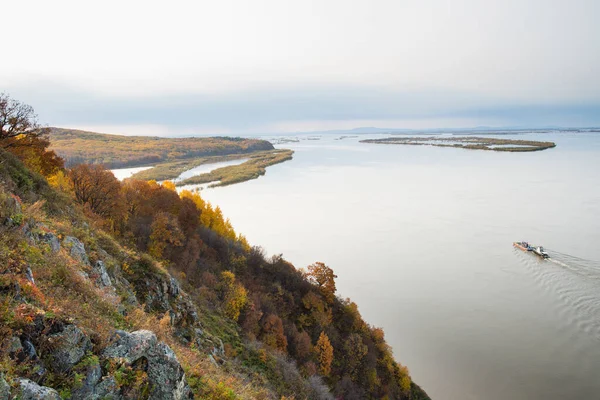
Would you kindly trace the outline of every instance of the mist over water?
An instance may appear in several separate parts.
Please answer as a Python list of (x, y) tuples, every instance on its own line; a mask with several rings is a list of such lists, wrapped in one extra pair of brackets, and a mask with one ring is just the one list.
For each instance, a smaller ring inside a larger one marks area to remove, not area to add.
[[(202, 196), (220, 207), (239, 233), (245, 234), (251, 243), (263, 246), (269, 254), (281, 253), (299, 268), (321, 260), (336, 270), (339, 295), (355, 300), (368, 323), (383, 327), (397, 359), (408, 366), (415, 381), (435, 399), (541, 399), (596, 398), (600, 396), (600, 194), (600, 134), (549, 133), (501, 136), (557, 142), (557, 148), (534, 153), (511, 153), (417, 146), (362, 144), (357, 141), (371, 136), (334, 140), (337, 136), (276, 146), (295, 150), (294, 160), (268, 168), (267, 174), (259, 179), (227, 187), (204, 190)], [(512, 247), (512, 242), (522, 240), (545, 246), (552, 259), (546, 261)]]

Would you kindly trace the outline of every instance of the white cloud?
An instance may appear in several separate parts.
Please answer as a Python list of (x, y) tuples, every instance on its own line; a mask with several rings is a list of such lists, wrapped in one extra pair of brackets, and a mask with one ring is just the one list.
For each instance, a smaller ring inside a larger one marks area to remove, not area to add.
[[(433, 0), (264, 0), (176, 1), (166, 2), (109, 0), (102, 2), (23, 0), (3, 4), (3, 31), (9, 34), (3, 45), (4, 60), (0, 65), (0, 88), (20, 87), (37, 80), (57, 82), (90, 94), (136, 102), (150, 97), (188, 95), (222, 96), (255, 91), (289, 89), (291, 97), (295, 88), (327, 86), (355, 86), (411, 93), (437, 103), (436, 93), (467, 93), (470, 99), (457, 99), (473, 103), (480, 98), (495, 99), (500, 103), (523, 104), (587, 103), (600, 101), (600, 39), (600, 26), (596, 21), (600, 8), (598, 0), (506, 0), (501, 2), (478, 0), (451, 1)], [(45, 102), (33, 106), (43, 110)]]

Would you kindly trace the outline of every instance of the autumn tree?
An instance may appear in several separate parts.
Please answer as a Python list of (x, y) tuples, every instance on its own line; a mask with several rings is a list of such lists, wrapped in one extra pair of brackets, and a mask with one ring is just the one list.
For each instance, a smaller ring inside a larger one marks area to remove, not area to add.
[(245, 307), (248, 301), (246, 289), (239, 283), (235, 280), (235, 274), (229, 271), (223, 271), (221, 275), (222, 284), (223, 300), (225, 314), (236, 322), (240, 315), (241, 310)]
[(345, 367), (348, 371), (349, 375), (355, 380), (357, 375), (358, 370), (363, 358), (367, 355), (368, 351), (368, 347), (364, 343), (361, 336), (355, 333), (351, 333), (344, 343), (345, 357)]
[(325, 376), (329, 375), (331, 371), (331, 366), (333, 359), (333, 352), (334, 350), (326, 333), (322, 332), (321, 333), (317, 342), (314, 348), (319, 364), (319, 369), (321, 374)]
[(20, 146), (19, 139), (25, 137), (31, 138), (40, 137), (48, 133), (48, 128), (43, 128), (38, 122), (37, 117), (32, 106), (20, 102), (11, 98), (7, 93), (0, 93), (0, 147), (4, 148)]
[(36, 114), (31, 106), (20, 102), (11, 98), (5, 93), (0, 93), (0, 147), (9, 151), (18, 157), (31, 169), (46, 176), (53, 174), (64, 167), (64, 163), (63, 159), (57, 156), (54, 151), (47, 150), (50, 144), (47, 137), (49, 133), (49, 128), (42, 127), (38, 122)]
[(267, 345), (275, 349), (277, 349), (283, 352), (286, 352), (288, 343), (284, 332), (282, 320), (277, 315), (273, 314), (269, 314), (264, 318), (263, 325), (263, 330), (262, 341)]
[(329, 302), (332, 302), (335, 298), (336, 287), (335, 282), (335, 278), (337, 278), (332, 269), (321, 262), (317, 262), (313, 264), (308, 266), (308, 271), (306, 275), (309, 281), (314, 284), (317, 285), (323, 294)]
[(307, 332), (303, 331), (295, 335), (294, 341), (296, 357), (300, 360), (304, 360), (311, 354), (312, 346), (310, 338)]
[(158, 212), (155, 216), (151, 228), (150, 242), (148, 249), (149, 253), (156, 258), (160, 259), (163, 257), (165, 250), (168, 246), (177, 247), (181, 247), (184, 236), (180, 229), (176, 219), (174, 219), (171, 215), (164, 212)]
[(73, 190), (76, 200), (80, 203), (87, 206), (96, 214), (103, 217), (109, 217), (114, 216), (117, 211), (121, 209), (122, 205), (121, 186), (119, 182), (111, 172), (100, 165), (95, 165), (81, 164), (69, 170), (69, 177), (72, 183)]

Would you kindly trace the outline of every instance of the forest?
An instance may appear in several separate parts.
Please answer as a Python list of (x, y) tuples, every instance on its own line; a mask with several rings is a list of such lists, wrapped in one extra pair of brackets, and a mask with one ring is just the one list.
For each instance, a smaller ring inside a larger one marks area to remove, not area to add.
[[(27, 112), (22, 124), (14, 118), (0, 127), (0, 295), (0, 389), (21, 396), (33, 385), (62, 398), (97, 398), (88, 393), (102, 393), (107, 398), (300, 399), (426, 399), (430, 398), (411, 379), (407, 368), (396, 361), (381, 329), (364, 321), (355, 302), (337, 295), (334, 269), (319, 261), (299, 270), (280, 256), (266, 257), (261, 247), (252, 245), (216, 207), (196, 193), (175, 190), (175, 184), (130, 179), (120, 182), (100, 164), (79, 164), (68, 169), (48, 144), (47, 131), (37, 125), (33, 114)], [(166, 373), (154, 350), (144, 357), (112, 357), (122, 335), (130, 338), (153, 334), (168, 347), (159, 354), (173, 354), (168, 363), (181, 383), (165, 396), (161, 375)], [(26, 107), (4, 95), (0, 111), (10, 116), (10, 108)]]
[(64, 159), (66, 166), (72, 166), (80, 163), (101, 164), (110, 169), (140, 166), (186, 159), (210, 156), (253, 153), (259, 151), (272, 150), (273, 146), (265, 140), (222, 137), (210, 137), (168, 138), (145, 136), (128, 136), (96, 133), (78, 130), (58, 128), (48, 128), (48, 138), (51, 143), (51, 149)]

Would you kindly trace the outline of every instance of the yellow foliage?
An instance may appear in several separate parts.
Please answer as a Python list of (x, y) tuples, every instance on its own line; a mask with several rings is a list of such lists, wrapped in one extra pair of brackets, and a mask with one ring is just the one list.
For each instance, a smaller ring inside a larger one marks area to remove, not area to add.
[(322, 375), (327, 376), (331, 373), (331, 364), (333, 360), (333, 347), (330, 342), (328, 336), (322, 331), (314, 349), (316, 353), (319, 364), (320, 371)]
[(58, 172), (51, 176), (47, 179), (49, 184), (53, 187), (67, 193), (71, 193), (73, 189), (71, 180), (67, 176), (61, 169)]
[(224, 271), (221, 275), (224, 291), (224, 311), (227, 316), (235, 321), (238, 320), (241, 310), (245, 307), (248, 301), (246, 289), (239, 283), (235, 282), (235, 275), (229, 271)]
[(196, 206), (201, 211), (200, 220), (201, 224), (213, 230), (222, 236), (232, 241), (236, 241), (242, 245), (245, 250), (250, 250), (250, 246), (244, 236), (236, 234), (236, 233), (229, 219), (224, 218), (221, 210), (218, 206), (213, 209), (212, 205), (203, 199), (198, 192), (192, 192), (188, 190), (183, 190), (180, 194), (180, 198), (186, 198), (192, 200)]
[(161, 185), (165, 188), (174, 191), (176, 191), (176, 187), (174, 183), (171, 181), (163, 181)]

